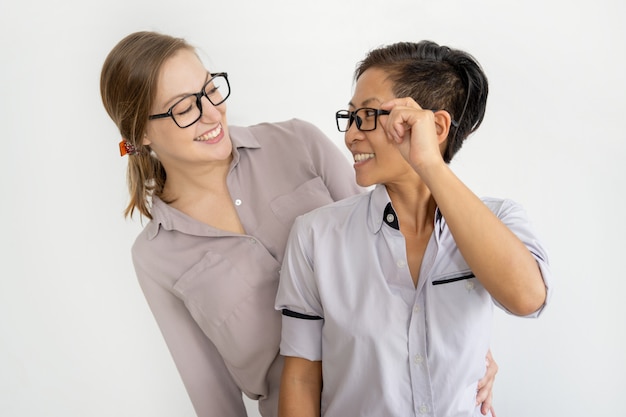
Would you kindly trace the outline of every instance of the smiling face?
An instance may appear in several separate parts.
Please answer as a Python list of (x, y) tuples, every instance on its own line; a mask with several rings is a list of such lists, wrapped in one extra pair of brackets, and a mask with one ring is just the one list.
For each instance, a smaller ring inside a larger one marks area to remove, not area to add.
[[(143, 145), (150, 145), (151, 149), (155, 152), (167, 171), (171, 169), (180, 169), (184, 170), (196, 162), (200, 163), (229, 161), (231, 157), (232, 145), (228, 132), (225, 102), (216, 107), (210, 103), (205, 96), (201, 100), (203, 112), (199, 120), (187, 128), (180, 128), (171, 117), (149, 120)], [(179, 101), (182, 97), (199, 92), (211, 76), (193, 51), (183, 48), (166, 61), (161, 68), (158, 79), (155, 101), (150, 114), (158, 114), (167, 112), (170, 107)]]
[[(396, 144), (389, 140), (384, 130), (384, 126), (387, 116), (381, 115), (378, 120), (376, 130), (360, 132), (354, 122), (345, 134), (345, 144), (354, 157), (354, 166), (357, 183), (364, 187), (376, 184), (386, 184), (391, 182), (400, 181), (404, 178), (414, 179), (416, 175), (414, 171), (402, 156), (398, 149)], [(377, 109), (384, 103), (392, 99), (396, 98), (392, 90), (393, 84), (388, 78), (388, 73), (378, 68), (370, 68), (363, 73), (356, 82), (355, 91), (349, 106), (350, 111), (365, 107)]]

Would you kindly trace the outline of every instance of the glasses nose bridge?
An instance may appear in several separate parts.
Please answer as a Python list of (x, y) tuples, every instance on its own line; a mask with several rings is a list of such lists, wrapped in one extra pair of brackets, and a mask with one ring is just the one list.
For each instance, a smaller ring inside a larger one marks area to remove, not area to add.
[(361, 133), (362, 119), (355, 114), (357, 113), (351, 113), (350, 122), (345, 131), (345, 138), (351, 143), (361, 137)]
[(359, 131), (360, 130), (362, 125), (362, 120), (357, 114), (357, 112), (350, 112), (348, 130), (354, 123)]
[(196, 98), (196, 104), (200, 111), (201, 116), (203, 113), (203, 107), (202, 98), (205, 97), (211, 107), (215, 107), (215, 105), (211, 100), (205, 90), (202, 91), (195, 94)]
[[(196, 103), (199, 110), (200, 114), (198, 118), (199, 119), (203, 117), (212, 117), (210, 118), (219, 117), (215, 115), (219, 113), (219, 109), (207, 95), (206, 91), (202, 91), (196, 94), (195, 94), (197, 99)], [(202, 98), (204, 97), (207, 101), (203, 103)], [(207, 105), (207, 110), (205, 113), (204, 108)]]

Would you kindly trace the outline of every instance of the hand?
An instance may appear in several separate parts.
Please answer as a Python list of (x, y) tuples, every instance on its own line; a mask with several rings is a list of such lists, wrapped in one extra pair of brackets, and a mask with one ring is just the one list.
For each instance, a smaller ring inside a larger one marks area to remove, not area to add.
[(481, 404), (481, 414), (486, 415), (490, 410), (492, 417), (496, 417), (495, 411), (492, 405), (493, 395), (493, 386), (496, 374), (499, 368), (493, 358), (490, 350), (489, 350), (486, 357), (486, 374), (478, 383), (477, 390), (476, 405)]
[(391, 112), (384, 123), (383, 127), (389, 139), (397, 144), (402, 155), (417, 172), (421, 174), (420, 169), (435, 163), (443, 163), (440, 147), (440, 143), (444, 141), (446, 136), (441, 134), (442, 128), (433, 111), (423, 109), (410, 97), (391, 100), (380, 107)]

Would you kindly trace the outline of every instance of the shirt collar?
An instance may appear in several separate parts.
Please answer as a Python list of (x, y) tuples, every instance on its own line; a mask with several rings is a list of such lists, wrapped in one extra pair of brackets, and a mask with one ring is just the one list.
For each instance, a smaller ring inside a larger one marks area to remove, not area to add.
[[(151, 212), (153, 219), (146, 227), (146, 231), (149, 239), (154, 239), (161, 228), (168, 230), (176, 230), (186, 234), (204, 236), (216, 236), (226, 233), (200, 222), (182, 212), (172, 207), (164, 202), (157, 196), (152, 197)], [(237, 126), (229, 126), (229, 133), (233, 146), (233, 159), (231, 163), (231, 171), (237, 166), (240, 160), (240, 150), (261, 148), (260, 143), (254, 135), (251, 129)]]
[(261, 148), (260, 143), (254, 135), (251, 129), (243, 127), (237, 126), (229, 126), (229, 133), (233, 147), (233, 160), (231, 166), (231, 171), (239, 163), (240, 157), (240, 149), (247, 148), (252, 149)]
[[(388, 218), (397, 224), (397, 219), (385, 186), (381, 184), (377, 184), (370, 194), (369, 208), (368, 213), (368, 226), (372, 234), (379, 232), (381, 228)], [(391, 214), (394, 218), (392, 219), (387, 215)]]
[[(368, 218), (369, 228), (372, 233), (377, 233), (381, 228), (385, 224), (399, 231), (399, 222), (396, 214), (385, 186), (379, 183), (370, 194)], [(437, 206), (435, 213), (435, 230), (439, 238), (445, 226), (445, 220)]]
[(153, 219), (146, 227), (147, 238), (151, 240), (154, 239), (162, 228), (169, 231), (176, 230), (186, 234), (200, 236), (214, 236), (225, 233), (196, 220), (191, 217), (167, 204), (159, 198), (155, 196), (152, 200), (151, 212)]

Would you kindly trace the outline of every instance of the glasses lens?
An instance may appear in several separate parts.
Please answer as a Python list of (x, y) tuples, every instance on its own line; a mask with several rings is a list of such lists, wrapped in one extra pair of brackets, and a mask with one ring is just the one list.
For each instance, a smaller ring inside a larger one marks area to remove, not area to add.
[(204, 90), (205, 94), (211, 103), (216, 106), (222, 103), (226, 100), (230, 94), (230, 90), (228, 80), (223, 76), (216, 76), (205, 85)]
[(346, 110), (341, 110), (336, 113), (336, 119), (337, 127), (340, 132), (344, 132), (348, 130), (350, 126), (351, 122), (350, 112)]
[(182, 127), (186, 127), (194, 123), (198, 120), (201, 114), (200, 110), (197, 104), (197, 98), (194, 94), (189, 96), (185, 97), (177, 103), (172, 107), (172, 115), (174, 119), (178, 126)]
[(355, 115), (358, 129), (362, 131), (370, 131), (376, 129), (377, 113), (376, 109), (368, 108), (362, 108), (357, 111)]

